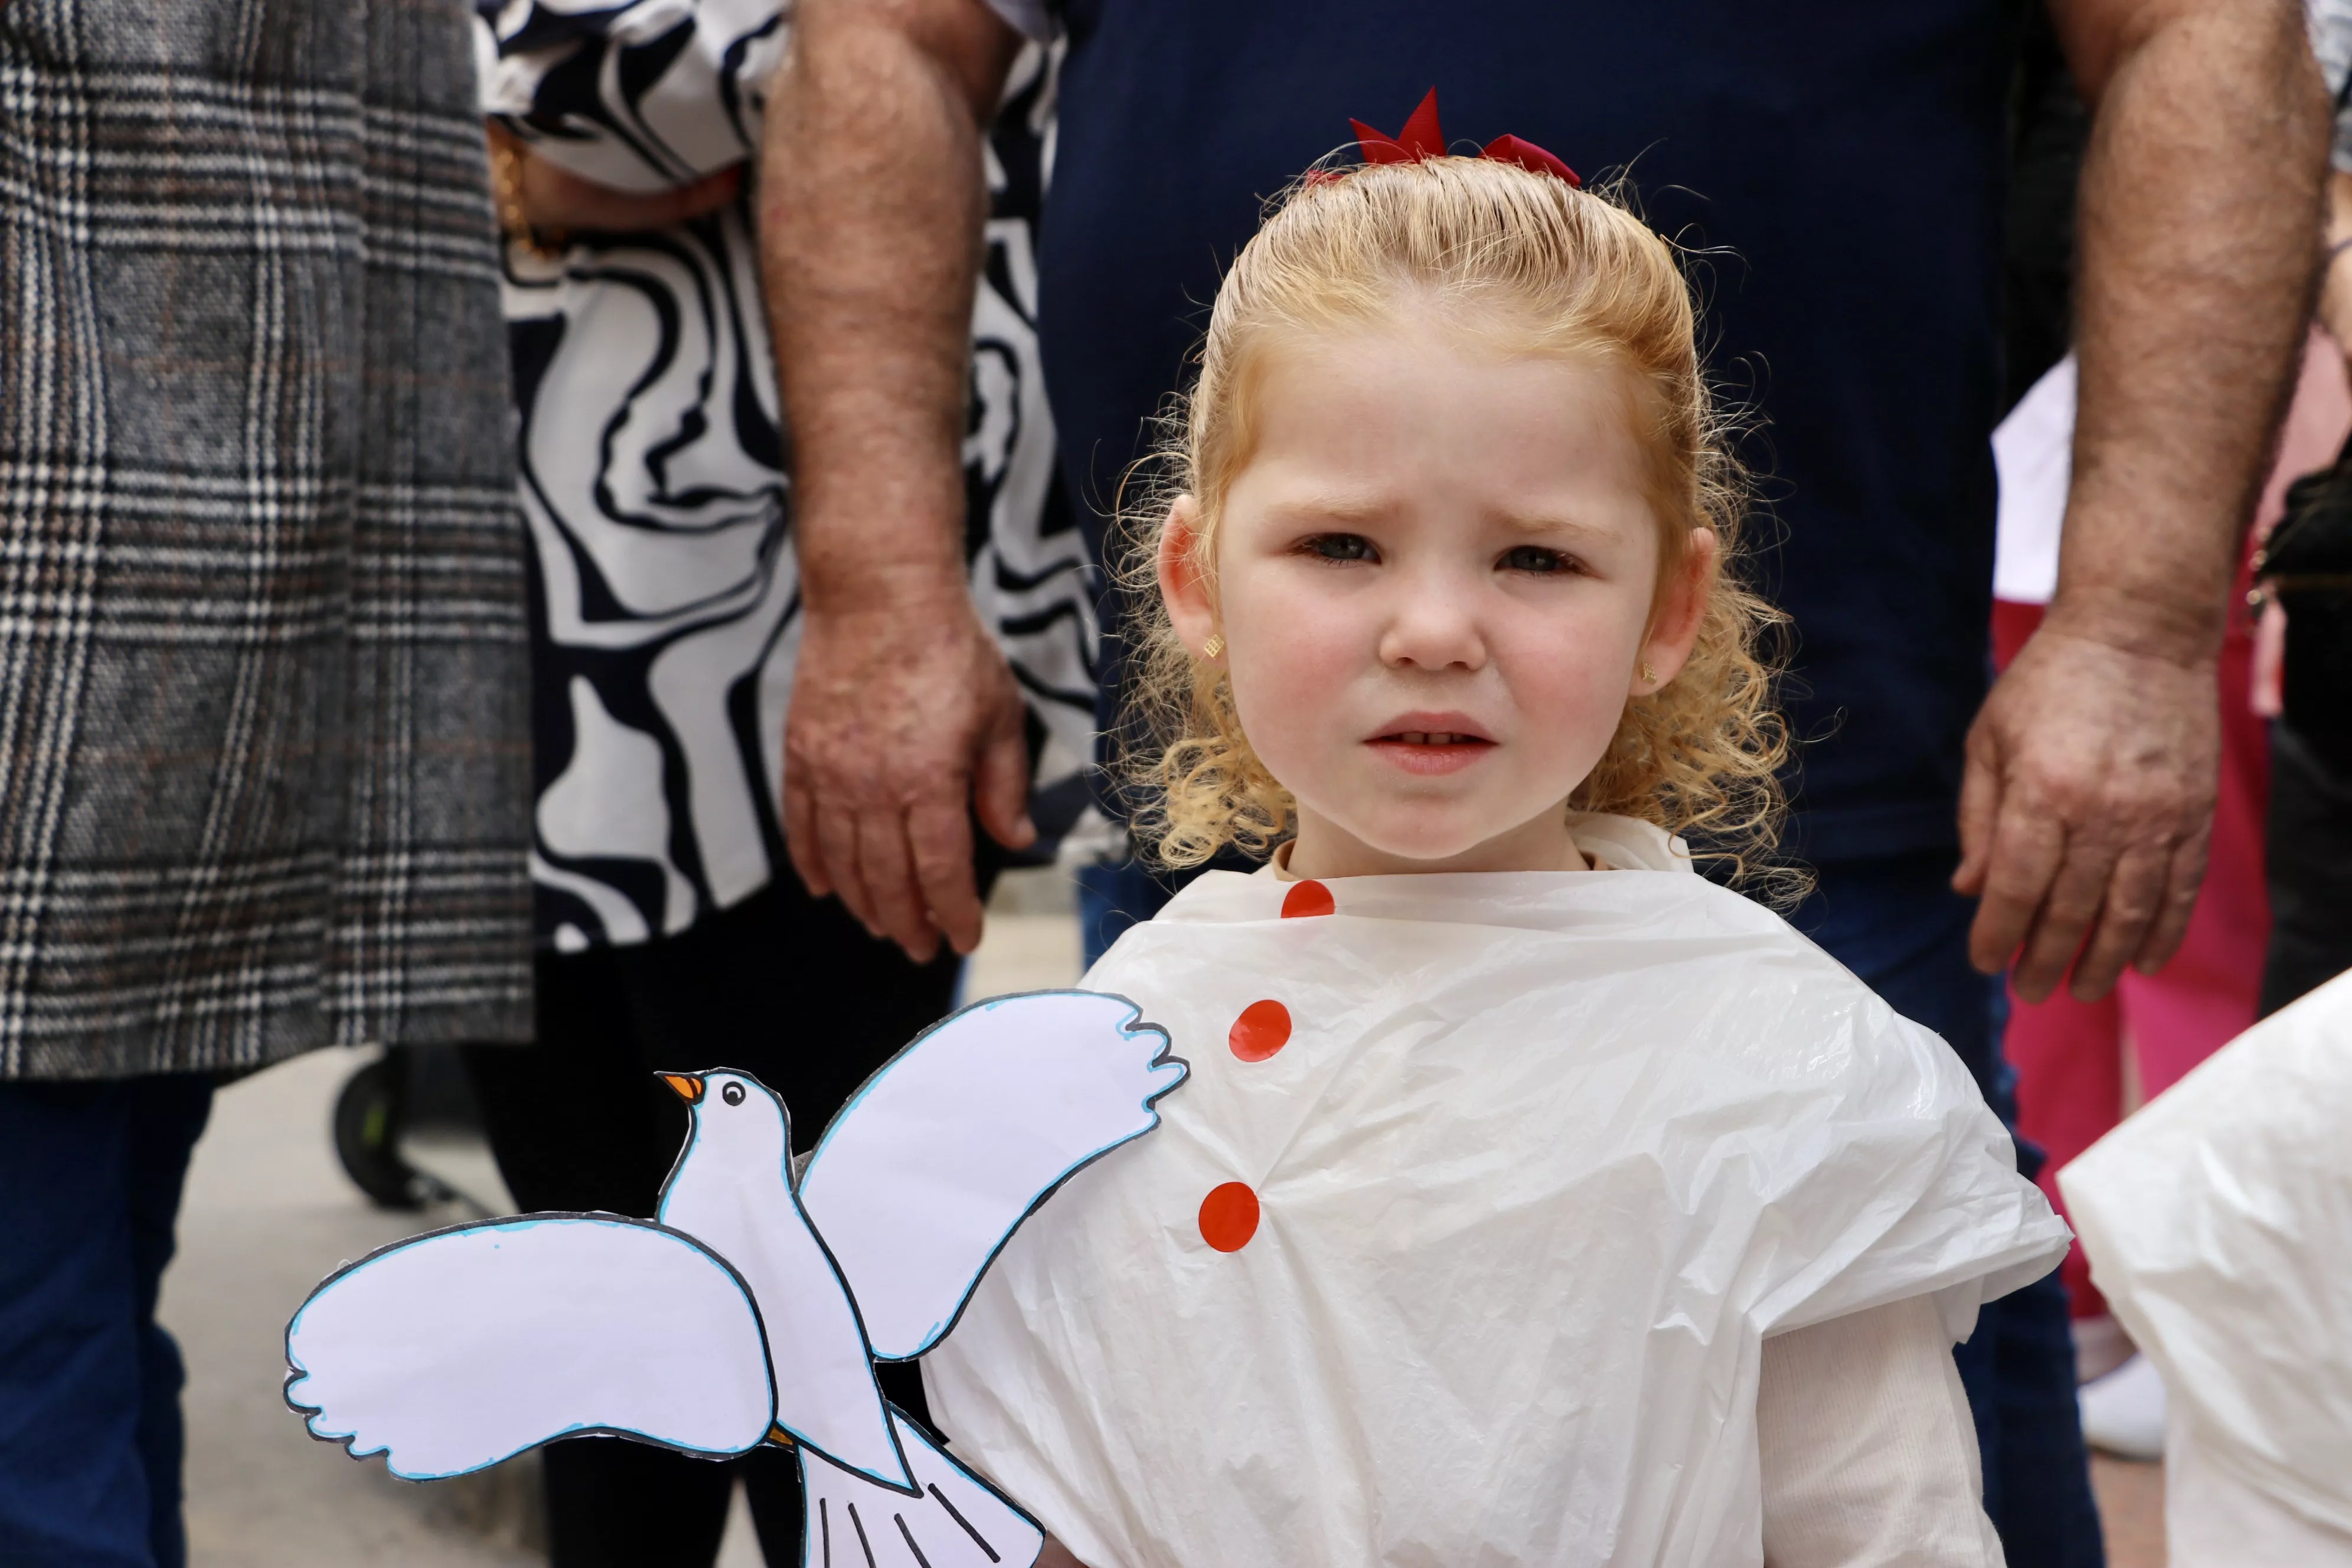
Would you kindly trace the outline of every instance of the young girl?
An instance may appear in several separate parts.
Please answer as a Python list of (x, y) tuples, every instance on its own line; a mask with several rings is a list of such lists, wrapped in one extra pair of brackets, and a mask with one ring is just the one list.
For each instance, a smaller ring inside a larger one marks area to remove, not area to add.
[(1669, 247), (1549, 157), (1507, 138), (1484, 157), (1398, 156), (1301, 184), (1239, 258), (1218, 295), (1151, 559), (1161, 606), (1141, 687), (1166, 742), (1152, 763), (1160, 855), (1188, 866), (1230, 845), (1272, 857), (1256, 877), (1211, 871), (1117, 944), (1085, 984), (1134, 998), (1192, 1067), (1157, 1134), (1080, 1173), (1014, 1237), (926, 1371), (932, 1409), (959, 1447), (1093, 1568), (1363, 1568), (1367, 1564), (1999, 1563), (2001, 1551), (1980, 1508), (1976, 1436), (1948, 1350), (1985, 1301), (2047, 1271), (2067, 1240), (1957, 1060), (1762, 906), (1693, 873), (1686, 829), (1750, 863), (1769, 844), (1780, 751), (1755, 639), (1770, 613), (1736, 584), (1732, 472), (1699, 364), (1689, 292)]

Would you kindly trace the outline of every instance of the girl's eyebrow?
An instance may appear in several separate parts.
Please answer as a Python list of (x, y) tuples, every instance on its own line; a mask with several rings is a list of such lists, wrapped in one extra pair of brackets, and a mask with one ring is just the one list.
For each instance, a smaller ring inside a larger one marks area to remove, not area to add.
[(1542, 538), (1561, 537), (1590, 541), (1604, 540), (1612, 537), (1615, 531), (1604, 525), (1598, 525), (1575, 516), (1554, 513), (1519, 513), (1503, 510), (1490, 512), (1488, 521), (1503, 531)]
[[(1381, 491), (1332, 489), (1278, 497), (1265, 503), (1263, 515), (1279, 529), (1357, 528), (1391, 519), (1398, 513), (1399, 502)], [(1483, 522), (1500, 532), (1527, 537), (1598, 542), (1614, 538), (1619, 531), (1572, 515), (1556, 512), (1521, 512), (1497, 508), (1486, 511)]]
[(1371, 491), (1330, 491), (1276, 499), (1266, 505), (1265, 516), (1280, 524), (1346, 524), (1369, 523), (1394, 514), (1394, 503), (1385, 497)]

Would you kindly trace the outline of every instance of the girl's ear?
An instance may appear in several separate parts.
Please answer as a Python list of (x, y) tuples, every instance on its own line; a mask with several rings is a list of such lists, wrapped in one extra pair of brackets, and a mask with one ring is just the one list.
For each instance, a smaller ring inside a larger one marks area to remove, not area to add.
[(1719, 543), (1713, 530), (1702, 527), (1692, 529), (1682, 565), (1667, 593), (1637, 662), (1630, 691), (1635, 696), (1646, 696), (1672, 681), (1687, 661), (1705, 617), (1717, 565)]
[(1201, 566), (1201, 518), (1198, 500), (1189, 493), (1176, 497), (1160, 535), (1157, 564), (1159, 588), (1178, 637), (1196, 658), (1208, 657), (1204, 650), (1217, 630), (1215, 610), (1207, 575)]

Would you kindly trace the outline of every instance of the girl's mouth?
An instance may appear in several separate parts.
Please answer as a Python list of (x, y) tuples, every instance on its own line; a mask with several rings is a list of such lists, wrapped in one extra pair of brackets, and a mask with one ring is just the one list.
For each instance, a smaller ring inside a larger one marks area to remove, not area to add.
[(1380, 756), (1402, 770), (1417, 776), (1438, 776), (1455, 773), (1468, 767), (1496, 748), (1494, 742), (1480, 736), (1457, 731), (1399, 731), (1375, 737), (1367, 742)]

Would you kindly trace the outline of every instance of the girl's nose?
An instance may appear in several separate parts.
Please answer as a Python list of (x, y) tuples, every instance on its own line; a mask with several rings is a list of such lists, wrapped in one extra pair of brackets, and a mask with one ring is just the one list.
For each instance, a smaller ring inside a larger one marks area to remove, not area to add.
[(1475, 671), (1484, 667), (1487, 657), (1476, 611), (1475, 590), (1433, 574), (1397, 582), (1381, 639), (1380, 658), (1390, 668), (1411, 668), (1433, 672), (1449, 669)]

